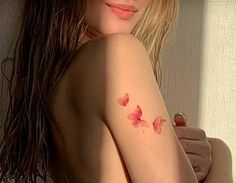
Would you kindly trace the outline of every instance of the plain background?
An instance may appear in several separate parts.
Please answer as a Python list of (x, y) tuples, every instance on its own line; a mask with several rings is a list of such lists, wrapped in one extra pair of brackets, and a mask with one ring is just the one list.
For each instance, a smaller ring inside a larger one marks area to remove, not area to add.
[(168, 45), (163, 62), (164, 68), (164, 81), (162, 89), (162, 93), (166, 103), (170, 116), (173, 116), (176, 111), (187, 113), (190, 126), (202, 128), (206, 133), (208, 137), (213, 137), (222, 139), (229, 147), (231, 151), (233, 160), (233, 172), (234, 180), (236, 180), (236, 0), (182, 0), (180, 14), (179, 25), (176, 31), (176, 35)]
[[(213, 137), (222, 139), (230, 148), (233, 158), (233, 170), (234, 180), (236, 180), (236, 85), (236, 0), (181, 0), (180, 19), (175, 35), (170, 40), (163, 56), (163, 84), (161, 90), (169, 112), (171, 119), (175, 112), (182, 112), (186, 113), (189, 122), (189, 126), (202, 128), (206, 133), (208, 137)], [(19, 11), (19, 2), (16, 0), (0, 0), (0, 58), (1, 62), (6, 57), (11, 45), (14, 41), (16, 36)], [(0, 115), (1, 122), (6, 111), (7, 97), (5, 88), (3, 93), (4, 97), (3, 106)]]

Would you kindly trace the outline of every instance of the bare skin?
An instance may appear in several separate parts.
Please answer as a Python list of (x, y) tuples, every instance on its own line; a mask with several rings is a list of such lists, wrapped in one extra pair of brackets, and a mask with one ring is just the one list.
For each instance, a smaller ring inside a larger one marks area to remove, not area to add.
[[(91, 65), (89, 61), (91, 61), (90, 53), (94, 53), (94, 43), (84, 44), (92, 39), (104, 35), (90, 27), (80, 42), (85, 45), (86, 49), (77, 55), (76, 59), (72, 65), (67, 71), (60, 82), (57, 85), (51, 92), (50, 101), (49, 100), (51, 113), (55, 121), (57, 121), (59, 126), (52, 125), (52, 129), (55, 147), (51, 160), (51, 169), (54, 175), (54, 182), (94, 182), (92, 181), (105, 183), (113, 181), (115, 180), (120, 183), (132, 182), (130, 178), (119, 151), (111, 135), (109, 130), (102, 120), (98, 108), (93, 106), (97, 106), (96, 99), (97, 96), (102, 96), (96, 90), (96, 86), (89, 85), (88, 87), (87, 83), (92, 83), (92, 77), (88, 74), (95, 74), (91, 72)], [(78, 116), (78, 112), (74, 107), (69, 99), (71, 98), (70, 93), (66, 90), (71, 80), (71, 74), (74, 73), (73, 68), (77, 68), (76, 73), (78, 77), (82, 78), (78, 84), (81, 88), (81, 99), (80, 106), (77, 108), (89, 111), (86, 116)], [(102, 130), (103, 135), (102, 139), (97, 137), (99, 133), (100, 135)], [(207, 182), (213, 182), (210, 178)], [(55, 154), (59, 154), (56, 158)]]
[[(88, 49), (84, 49), (76, 56), (80, 60), (75, 60), (68, 69), (64, 76), (52, 91), (49, 97), (50, 113), (59, 126), (52, 125), (52, 130), (55, 146), (54, 148), (55, 152), (52, 152), (51, 161), (51, 170), (54, 175), (54, 181), (60, 183), (71, 182), (90, 183), (97, 182), (108, 183), (116, 181), (118, 183), (126, 183), (131, 182), (126, 168), (119, 152), (108, 128), (102, 120), (97, 107), (97, 96), (103, 96), (96, 88), (99, 88), (95, 85), (91, 85), (88, 87), (87, 83), (92, 83), (93, 77), (91, 77), (91, 68), (90, 57), (93, 47), (93, 43), (88, 46), (84, 45)], [(73, 74), (77, 74), (78, 77), (82, 78), (78, 84), (81, 88), (80, 94), (81, 98), (81, 101), (78, 107), (79, 109), (83, 110), (84, 116), (79, 116), (78, 113), (70, 101), (70, 93), (66, 92), (67, 87), (72, 83), (71, 78)], [(94, 64), (93, 62), (94, 67), (99, 67)], [(101, 132), (104, 136), (100, 136)], [(58, 153), (58, 157), (54, 156)]]
[(174, 128), (176, 133), (186, 153), (189, 158), (194, 169), (196, 175), (200, 183), (212, 183), (216, 182), (227, 183), (233, 183), (232, 166), (232, 157), (231, 152), (229, 148), (226, 143), (219, 139), (215, 138), (207, 137), (204, 131), (200, 128), (195, 128), (189, 127), (187, 119), (185, 115), (179, 115), (174, 118), (175, 123)]
[(212, 183), (216, 182), (227, 183), (233, 183), (232, 164), (232, 155), (230, 150), (226, 143), (220, 139), (207, 137), (207, 139), (210, 144), (212, 148), (212, 157), (213, 161), (208, 173), (204, 180), (200, 183)]
[[(128, 172), (115, 142), (108, 128), (102, 119), (100, 106), (104, 102), (100, 99), (104, 92), (98, 89), (101, 88), (101, 83), (92, 81), (96, 78), (96, 81), (100, 81), (99, 77), (102, 77), (100, 70), (102, 66), (100, 62), (95, 62), (91, 57), (91, 52), (99, 58), (103, 56), (99, 56), (96, 47), (102, 45), (97, 43), (98, 39), (83, 45), (75, 59), (67, 70), (63, 77), (52, 90), (48, 98), (49, 110), (50, 115), (57, 123), (52, 125), (53, 142), (54, 146), (53, 148), (54, 152), (51, 153), (51, 168), (54, 173), (54, 182), (92, 182), (102, 182), (100, 183), (113, 182), (122, 183), (131, 182)], [(77, 97), (79, 102), (75, 107), (73, 98), (70, 92), (79, 94)], [(72, 85), (80, 86), (80, 90), (74, 91)], [(80, 79), (74, 80), (75, 77)], [(94, 77), (90, 77), (92, 73)]]
[(190, 160), (193, 167), (196, 175), (199, 182), (201, 181), (207, 176), (212, 163), (212, 156), (211, 154), (212, 148), (210, 144), (207, 139), (205, 131), (200, 128), (195, 128), (189, 127), (186, 115), (180, 113), (176, 115), (175, 115), (174, 119), (176, 126), (174, 126), (175, 131), (177, 136), (187, 155)]
[[(52, 125), (52, 129), (55, 147), (55, 151), (51, 159), (51, 168), (55, 182), (94, 182), (90, 180), (94, 180), (105, 183), (116, 180), (120, 183), (132, 182), (118, 149), (107, 127), (103, 122), (99, 114), (99, 110), (95, 107), (91, 109), (91, 106), (97, 106), (96, 100), (91, 100), (91, 98), (95, 98), (100, 95), (96, 91), (96, 84), (93, 88), (87, 87), (86, 83), (91, 83), (90, 70), (89, 62), (91, 50), (93, 46), (91, 41), (89, 46), (77, 56), (78, 60), (69, 68), (54, 90), (51, 91), (50, 101), (49, 101), (51, 113), (55, 121), (57, 121), (59, 126)], [(222, 161), (222, 157), (228, 157), (228, 165), (226, 162), (223, 170), (218, 163), (214, 163), (205, 180), (201, 181), (208, 183), (215, 182), (215, 176), (213, 176), (216, 172), (218, 176), (222, 177), (222, 180), (230, 180), (230, 164), (229, 150), (222, 143), (218, 143), (217, 139), (211, 139), (212, 154), (214, 155), (214, 159)], [(81, 91), (81, 99), (80, 108), (89, 111), (88, 116), (79, 116), (73, 105), (69, 102), (68, 98), (70, 98), (69, 93), (65, 90), (70, 82), (70, 77), (74, 67), (76, 67), (77, 74), (83, 78), (78, 84), (83, 88)], [(224, 147), (222, 151), (216, 151), (215, 147)], [(96, 137), (102, 132), (103, 134), (102, 140)], [(58, 157), (54, 156), (58, 153)], [(222, 174), (218, 173), (220, 172), (225, 172)], [(227, 177), (223, 175), (227, 173)], [(89, 100), (90, 105), (87, 104)]]

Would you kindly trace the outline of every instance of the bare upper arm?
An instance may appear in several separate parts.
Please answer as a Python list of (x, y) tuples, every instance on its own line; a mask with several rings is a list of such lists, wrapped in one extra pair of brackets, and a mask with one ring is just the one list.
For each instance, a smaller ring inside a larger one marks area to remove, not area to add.
[(148, 54), (142, 44), (134, 36), (123, 34), (112, 34), (105, 42), (104, 65), (105, 68), (104, 73), (105, 77), (104, 92), (104, 118), (119, 148), (133, 182), (173, 182), (177, 183), (192, 182), (197, 181), (192, 168), (178, 141), (173, 128), (171, 122), (158, 86), (155, 80)]

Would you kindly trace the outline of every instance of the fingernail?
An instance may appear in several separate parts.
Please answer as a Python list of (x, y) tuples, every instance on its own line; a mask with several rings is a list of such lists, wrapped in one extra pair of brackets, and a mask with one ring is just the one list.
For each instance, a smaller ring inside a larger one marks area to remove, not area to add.
[(176, 123), (174, 122), (172, 122), (172, 126), (176, 126)]
[(179, 117), (177, 116), (182, 116), (186, 121), (186, 115), (185, 114), (181, 112), (177, 112), (176, 114), (175, 112), (174, 118)]

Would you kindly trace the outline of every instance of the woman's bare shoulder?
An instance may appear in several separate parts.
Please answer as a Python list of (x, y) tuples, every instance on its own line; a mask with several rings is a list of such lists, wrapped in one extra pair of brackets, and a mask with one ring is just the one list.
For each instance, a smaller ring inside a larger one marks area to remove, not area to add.
[[(87, 56), (89, 57), (88, 59), (95, 54), (97, 59), (98, 57), (96, 56), (105, 56), (102, 54), (106, 54), (113, 51), (117, 51), (117, 49), (114, 50), (114, 48), (118, 48), (119, 47), (127, 51), (127, 48), (129, 51), (133, 51), (130, 49), (134, 48), (134, 49), (138, 46), (142, 47), (144, 52), (146, 52), (146, 50), (145, 48), (139, 39), (134, 36), (134, 35), (126, 33), (111, 33), (109, 34), (103, 35), (89, 41), (85, 43), (81, 47), (78, 53), (81, 55)], [(135, 53), (138, 54), (140, 53)]]
[(124, 67), (128, 60), (133, 60), (130, 58), (150, 58), (144, 46), (134, 35), (125, 33), (110, 33), (112, 34), (107, 34), (96, 38), (89, 41), (85, 43), (79, 48), (78, 52), (75, 56), (70, 66), (69, 72), (74, 73), (78, 76), (73, 78), (85, 78), (86, 73), (93, 71), (93, 75), (88, 77), (94, 77), (96, 73), (100, 72), (100, 76), (107, 71), (107, 69), (111, 68), (115, 66), (117, 61), (122, 62)]
[[(103, 108), (104, 98), (104, 93), (106, 81), (106, 73), (109, 73), (112, 68), (118, 68), (126, 67), (125, 65), (133, 59), (130, 59), (135, 57), (139, 58), (148, 58), (148, 54), (147, 54), (145, 49), (141, 42), (134, 36), (130, 34), (120, 33), (114, 33), (101, 36), (85, 43), (81, 46), (78, 53), (70, 66), (67, 71), (69, 77), (68, 81), (72, 99), (74, 101), (84, 101), (83, 105), (84, 104), (88, 105), (85, 99), (88, 98), (93, 98), (95, 103), (89, 103), (92, 105), (97, 107), (95, 108)], [(116, 61), (121, 62), (124, 62), (117, 65)], [(146, 55), (143, 57), (143, 52)]]

